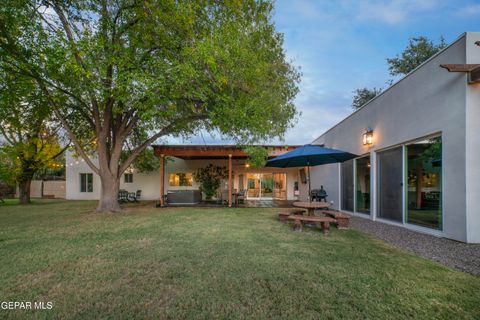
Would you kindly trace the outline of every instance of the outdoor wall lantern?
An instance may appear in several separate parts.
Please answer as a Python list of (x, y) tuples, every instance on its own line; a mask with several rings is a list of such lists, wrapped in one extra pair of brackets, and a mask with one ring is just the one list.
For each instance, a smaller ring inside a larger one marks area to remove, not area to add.
[(367, 128), (363, 134), (363, 145), (372, 145), (373, 143), (373, 130), (371, 128)]

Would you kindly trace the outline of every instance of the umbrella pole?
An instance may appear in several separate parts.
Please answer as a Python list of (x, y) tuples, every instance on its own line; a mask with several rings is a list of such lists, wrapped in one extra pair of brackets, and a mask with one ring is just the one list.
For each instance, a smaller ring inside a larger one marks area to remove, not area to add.
[(308, 197), (310, 203), (311, 201), (311, 188), (310, 171), (310, 166), (311, 165), (307, 164), (308, 181)]

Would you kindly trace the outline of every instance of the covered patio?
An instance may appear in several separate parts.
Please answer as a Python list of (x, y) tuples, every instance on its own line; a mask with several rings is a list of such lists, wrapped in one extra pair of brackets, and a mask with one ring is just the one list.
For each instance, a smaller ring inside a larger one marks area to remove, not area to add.
[[(203, 198), (198, 201), (199, 187), (193, 179), (192, 173), (196, 170), (209, 164), (225, 167), (228, 173), (228, 177), (222, 187), (228, 196), (225, 203), (229, 207), (235, 206), (235, 195), (237, 190), (245, 190), (245, 201), (237, 205), (241, 207), (281, 207), (290, 206), (292, 202), (296, 200), (295, 189), (298, 184), (298, 169), (251, 168), (248, 162), (248, 156), (242, 148), (234, 145), (153, 145), (155, 154), (160, 160), (160, 205), (164, 206), (169, 203), (168, 196), (169, 192), (197, 194), (192, 196), (196, 199), (190, 203), (200, 206), (220, 206), (224, 203), (206, 202)], [(298, 146), (264, 146), (268, 151), (268, 157), (271, 158), (295, 149)], [(175, 181), (176, 175), (182, 175), (182, 180), (188, 180), (186, 183)], [(182, 205), (177, 203), (175, 205)]]

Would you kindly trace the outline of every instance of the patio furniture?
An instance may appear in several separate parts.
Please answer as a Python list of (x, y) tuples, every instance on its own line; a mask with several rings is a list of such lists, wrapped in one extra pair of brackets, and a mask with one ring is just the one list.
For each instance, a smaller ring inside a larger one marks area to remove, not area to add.
[(236, 194), (235, 200), (236, 198), (236, 203), (245, 203), (247, 190), (243, 189), (244, 190), (240, 190), (240, 192)]
[(201, 202), (202, 196), (200, 190), (169, 190), (167, 193), (167, 203), (170, 204), (196, 204)]
[(228, 190), (222, 190), (221, 193), (221, 204), (224, 205), (228, 204)]
[(304, 214), (304, 210), (294, 209), (293, 210), (285, 211), (283, 211), (278, 214), (280, 222), (285, 223), (287, 222), (289, 216), (292, 215), (302, 215)]
[(129, 194), (128, 191), (121, 189), (118, 193), (118, 202), (121, 203), (125, 203), (129, 201), (128, 198)]
[(330, 227), (330, 223), (336, 223), (336, 220), (330, 217), (305, 216), (297, 215), (291, 215), (287, 218), (290, 220), (294, 220), (294, 224), (293, 229), (296, 231), (302, 231), (303, 229), (303, 224), (307, 222), (312, 223), (319, 223), (322, 231), (324, 234), (328, 234), (329, 232)]
[(322, 185), (320, 189), (314, 189), (311, 191), (310, 196), (311, 201), (322, 201), (327, 202), (327, 196), (328, 196)]
[[(228, 205), (228, 190), (222, 190), (221, 193), (221, 199), (222, 199), (221, 203), (227, 205)], [(232, 196), (232, 202), (233, 204), (237, 204), (238, 199), (239, 195), (239, 193), (237, 193), (236, 189), (233, 189)]]
[(303, 202), (299, 201), (293, 203), (293, 206), (307, 209), (308, 213), (308, 216), (314, 216), (314, 213), (315, 209), (327, 209), (330, 207), (330, 203), (326, 202)]
[(139, 190), (135, 191), (137, 192), (132, 192), (128, 194), (128, 201), (135, 202), (139, 202), (139, 201), (141, 197), (141, 192), (143, 191)]
[(337, 227), (340, 229), (348, 229), (349, 221), (351, 216), (350, 215), (340, 211), (330, 210), (323, 210), (322, 213), (333, 218), (337, 221)]

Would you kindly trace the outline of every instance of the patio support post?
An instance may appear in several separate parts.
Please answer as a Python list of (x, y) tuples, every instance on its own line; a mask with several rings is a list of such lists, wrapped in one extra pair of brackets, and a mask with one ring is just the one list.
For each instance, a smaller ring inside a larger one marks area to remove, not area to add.
[(232, 192), (233, 188), (232, 171), (232, 154), (229, 154), (228, 157), (228, 207), (232, 207)]
[(164, 193), (165, 195), (164, 188), (164, 169), (165, 165), (164, 161), (165, 155), (163, 154), (161, 154), (160, 159), (160, 205), (163, 207), (165, 205), (164, 200)]

